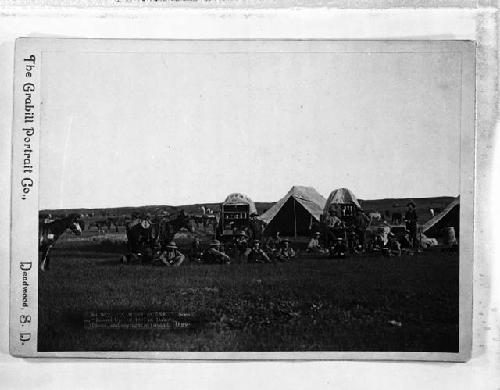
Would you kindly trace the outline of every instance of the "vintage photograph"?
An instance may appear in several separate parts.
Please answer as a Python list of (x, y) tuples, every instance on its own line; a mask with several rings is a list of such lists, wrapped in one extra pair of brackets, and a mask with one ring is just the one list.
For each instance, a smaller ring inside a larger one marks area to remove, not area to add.
[[(463, 359), (470, 349), (474, 120), (474, 44), (470, 42), (380, 41), (124, 41), (52, 39), (26, 40), (17, 58), (24, 78), (27, 72), (37, 72), (37, 82), (17, 82), (24, 124), (13, 131), (28, 140), (23, 160), (24, 178), (17, 198), (17, 218), (24, 219), (21, 196), (36, 197), (38, 237), (17, 238), (37, 247), (38, 259), (27, 265), (13, 258), (15, 272), (36, 273), (36, 345), (37, 352), (169, 352), (224, 353), (220, 357), (245, 358), (244, 353), (262, 353), (261, 358), (336, 358), (335, 353), (376, 353), (369, 358), (384, 358), (383, 353), (408, 353), (407, 357)], [(38, 100), (31, 111), (27, 99), (32, 92)], [(34, 215), (25, 218), (36, 224)]]

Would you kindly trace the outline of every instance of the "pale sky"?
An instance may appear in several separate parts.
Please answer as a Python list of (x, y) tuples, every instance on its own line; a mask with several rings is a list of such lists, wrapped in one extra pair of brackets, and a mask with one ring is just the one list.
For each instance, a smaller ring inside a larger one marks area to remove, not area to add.
[(43, 54), (40, 178), (40, 208), (105, 207), (154, 204), (182, 204), (220, 202), (231, 192), (243, 192), (256, 201), (277, 201), (294, 185), (314, 186), (325, 198), (335, 188), (348, 187), (361, 199), (396, 197), (456, 196), (459, 192), (460, 113), (461, 83), (460, 53), (214, 53), (76, 53), (52, 52)]

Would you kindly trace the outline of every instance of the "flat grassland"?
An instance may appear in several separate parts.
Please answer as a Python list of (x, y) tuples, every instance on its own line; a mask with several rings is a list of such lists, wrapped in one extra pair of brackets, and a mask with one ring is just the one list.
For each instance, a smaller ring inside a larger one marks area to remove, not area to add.
[[(458, 352), (459, 287), (458, 282), (459, 267), (458, 254), (431, 250), (419, 255), (387, 258), (362, 255), (345, 259), (332, 259), (313, 257), (304, 254), (291, 264), (262, 264), (200, 265), (187, 262), (178, 268), (158, 267), (147, 265), (121, 265), (119, 259), (126, 251), (123, 232), (98, 236), (86, 231), (83, 238), (77, 238), (66, 233), (52, 251), (51, 271), (39, 274), (39, 351), (425, 351)], [(196, 327), (184, 329), (87, 329), (83, 327), (87, 312), (173, 312), (199, 319)]]

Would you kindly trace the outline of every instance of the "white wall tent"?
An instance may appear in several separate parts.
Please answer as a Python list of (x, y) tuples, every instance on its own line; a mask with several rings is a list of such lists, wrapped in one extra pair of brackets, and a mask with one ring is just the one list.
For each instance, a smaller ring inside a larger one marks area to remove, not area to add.
[(309, 235), (311, 229), (315, 222), (319, 222), (326, 201), (324, 197), (317, 192), (314, 188), (302, 186), (293, 186), (287, 194), (268, 210), (258, 218), (267, 224), (266, 233), (273, 233), (277, 231), (285, 235)]

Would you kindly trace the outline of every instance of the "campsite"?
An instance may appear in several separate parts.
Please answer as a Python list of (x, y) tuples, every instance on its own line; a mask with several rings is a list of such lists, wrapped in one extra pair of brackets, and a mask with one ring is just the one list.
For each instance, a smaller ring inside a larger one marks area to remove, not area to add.
[[(331, 258), (324, 254), (306, 252), (312, 222), (320, 220), (327, 200), (313, 189), (295, 186), (276, 203), (255, 203), (256, 212), (266, 222), (267, 236), (278, 230), (291, 239), (291, 244), (298, 252), (297, 257), (288, 263), (250, 264), (240, 260), (227, 265), (205, 265), (186, 260), (180, 267), (156, 267), (142, 263), (122, 264), (119, 258), (128, 251), (125, 226), (98, 231), (93, 222), (105, 216), (119, 218), (135, 212), (143, 214), (163, 210), (173, 213), (181, 209), (190, 214), (196, 214), (201, 206), (148, 206), (143, 208), (74, 210), (43, 210), (41, 214), (61, 215), (76, 211), (84, 216), (86, 227), (79, 237), (66, 231), (52, 249), (51, 271), (39, 273), (39, 351), (105, 351), (109, 350), (170, 351), (441, 351), (458, 351), (458, 303), (459, 255), (442, 245), (390, 257), (367, 252), (352, 254), (345, 258)], [(177, 329), (144, 327), (140, 329), (127, 327), (127, 320), (113, 318), (116, 327), (90, 328), (83, 325), (93, 316), (117, 314), (141, 317), (145, 313), (167, 313), (187, 319), (187, 327)], [(449, 225), (458, 218), (457, 201), (449, 197), (416, 199), (420, 225), (429, 230), (443, 231), (440, 222)], [(197, 224), (193, 232), (182, 230), (173, 236), (181, 251), (187, 254), (194, 236), (207, 246), (214, 234), (212, 225)], [(399, 211), (410, 199), (359, 200), (366, 212)], [(443, 211), (433, 218), (426, 214), (431, 207)], [(206, 205), (216, 214), (222, 210), (221, 204)]]

